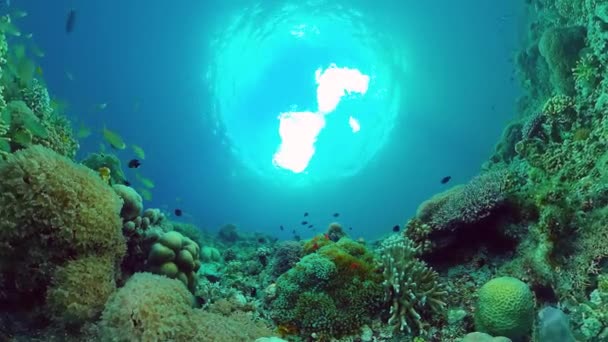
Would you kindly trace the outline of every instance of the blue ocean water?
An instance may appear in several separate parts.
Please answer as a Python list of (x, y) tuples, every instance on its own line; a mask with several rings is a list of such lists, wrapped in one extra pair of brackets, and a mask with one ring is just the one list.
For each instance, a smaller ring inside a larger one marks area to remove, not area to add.
[[(320, 233), (330, 221), (339, 220), (353, 237), (377, 238), (412, 216), (421, 201), (442, 190), (441, 178), (450, 174), (453, 183), (466, 183), (490, 154), (506, 123), (515, 115), (513, 100), (518, 94), (511, 57), (520, 40), (520, 3), (476, 0), (303, 2), (273, 1), (90, 1), (12, 1), (9, 5), (29, 12), (19, 25), (23, 32), (29, 32), (46, 55), (38, 60), (52, 96), (68, 102), (68, 114), (75, 124), (90, 127), (95, 133), (82, 141), (78, 158), (99, 150), (104, 125), (147, 152), (139, 172), (156, 183), (148, 207), (184, 210), (183, 219), (213, 231), (225, 223), (236, 223), (242, 230), (262, 232), (289, 239), (294, 229), (303, 239), (316, 233), (300, 225), (304, 211)], [(271, 160), (280, 143), (278, 115), (284, 110), (315, 111), (315, 70), (332, 65), (359, 69), (371, 77), (369, 93), (344, 102), (319, 133), (315, 152), (305, 172), (295, 173), (275, 167)], [(345, 123), (352, 112), (360, 115), (361, 131), (355, 135)], [(65, 18), (71, 8), (77, 12), (74, 31), (66, 35)], [(125, 163), (135, 156), (130, 149), (116, 152)], [(292, 32), (301, 29), (307, 40)], [(136, 183), (131, 169), (126, 176)]]

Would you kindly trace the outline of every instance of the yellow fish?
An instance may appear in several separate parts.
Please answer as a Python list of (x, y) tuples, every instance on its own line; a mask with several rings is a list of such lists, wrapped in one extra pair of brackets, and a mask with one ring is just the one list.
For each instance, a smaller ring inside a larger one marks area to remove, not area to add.
[(98, 170), (98, 172), (103, 181), (109, 184), (110, 183), (110, 179), (111, 171), (109, 168), (104, 166), (105, 167), (100, 167)]
[(22, 18), (27, 16), (28, 14), (28, 13), (22, 10), (17, 9), (11, 13), (11, 16), (15, 18)]
[(142, 197), (144, 200), (151, 201), (152, 199), (152, 195), (150, 191), (146, 189), (142, 188), (138, 188), (137, 191)]
[(37, 57), (41, 58), (45, 56), (45, 53), (37, 46), (33, 44), (30, 47), (31, 50), (33, 54)]
[(41, 67), (42, 66), (37, 66), (36, 71), (36, 72), (39, 76), (43, 76), (43, 71)]
[(124, 150), (126, 147), (126, 145), (123, 139), (117, 134), (109, 130), (104, 126), (102, 133), (105, 140), (113, 147), (120, 150)]
[(136, 173), (136, 178), (141, 182), (143, 186), (149, 189), (154, 188), (155, 186), (154, 182), (151, 180), (142, 176), (138, 173)]
[(0, 31), (15, 36), (21, 36), (21, 33), (17, 27), (13, 24), (5, 20), (1, 20), (3, 21), (0, 21)]
[(86, 138), (91, 135), (91, 129), (90, 129), (83, 124), (81, 124), (79, 128), (77, 133), (77, 137), (80, 139), (82, 139)]
[(144, 150), (140, 147), (136, 145), (131, 145), (131, 147), (133, 150), (136, 156), (140, 159), (144, 160), (145, 158), (145, 154)]

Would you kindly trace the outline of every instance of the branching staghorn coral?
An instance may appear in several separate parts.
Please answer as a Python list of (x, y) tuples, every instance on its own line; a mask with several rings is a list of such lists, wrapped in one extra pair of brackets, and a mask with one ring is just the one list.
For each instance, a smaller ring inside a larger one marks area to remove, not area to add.
[(394, 325), (396, 329), (410, 333), (416, 331), (423, 333), (427, 324), (423, 319), (423, 315), (430, 313), (440, 314), (446, 307), (445, 299), (448, 294), (443, 285), (439, 283), (438, 274), (424, 263), (416, 258), (416, 249), (411, 241), (402, 235), (394, 235), (385, 240), (379, 250), (384, 268), (383, 274), (385, 279), (383, 283), (386, 290), (386, 300), (391, 302), (389, 325)]

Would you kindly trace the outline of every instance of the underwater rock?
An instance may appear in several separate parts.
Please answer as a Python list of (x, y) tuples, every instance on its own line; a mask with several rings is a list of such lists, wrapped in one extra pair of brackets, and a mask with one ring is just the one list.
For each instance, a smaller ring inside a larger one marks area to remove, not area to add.
[(555, 341), (564, 342), (576, 342), (570, 329), (568, 317), (562, 310), (550, 306), (542, 309), (538, 314), (538, 334), (539, 342), (551, 342)]
[(480, 332), (474, 332), (468, 334), (463, 338), (462, 342), (511, 342), (511, 339), (504, 337), (494, 337), (488, 334)]
[(225, 242), (229, 243), (233, 243), (239, 240), (240, 239), (240, 235), (239, 235), (237, 226), (233, 224), (227, 224), (223, 226), (222, 226), (218, 232), (218, 235), (219, 239)]

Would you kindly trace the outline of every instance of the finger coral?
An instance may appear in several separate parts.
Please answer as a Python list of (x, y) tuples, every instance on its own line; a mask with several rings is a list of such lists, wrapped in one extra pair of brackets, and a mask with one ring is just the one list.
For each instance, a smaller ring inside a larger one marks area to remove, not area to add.
[(384, 241), (380, 250), (384, 267), (384, 286), (386, 290), (386, 299), (391, 303), (389, 324), (393, 325), (396, 329), (410, 333), (415, 332), (421, 333), (425, 331), (427, 324), (424, 317), (433, 314), (441, 315), (446, 307), (447, 292), (438, 279), (438, 274), (423, 263), (415, 258), (416, 252), (411, 241), (400, 235), (394, 235)]

